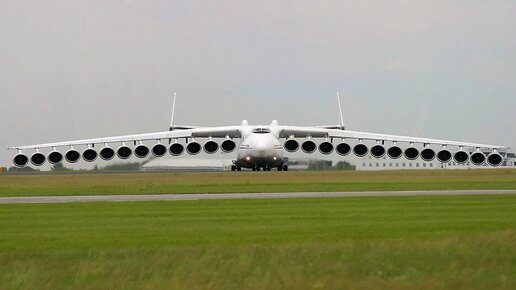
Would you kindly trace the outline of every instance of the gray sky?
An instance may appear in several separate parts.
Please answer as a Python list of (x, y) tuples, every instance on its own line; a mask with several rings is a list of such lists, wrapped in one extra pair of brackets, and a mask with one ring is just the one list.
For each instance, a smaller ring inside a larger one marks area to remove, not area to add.
[[(338, 89), (343, 99), (345, 119), (348, 129), (497, 144), (516, 147), (516, 28), (516, 1), (298, 1), (19, 1), (1, 0), (0, 6), (0, 147), (166, 130), (170, 119), (171, 95), (178, 91), (177, 123), (191, 125), (220, 125), (239, 124), (243, 118), (255, 124), (269, 124), (273, 118), (285, 125), (338, 124), (335, 93)], [(0, 149), (0, 165), (10, 165), (14, 152)]]

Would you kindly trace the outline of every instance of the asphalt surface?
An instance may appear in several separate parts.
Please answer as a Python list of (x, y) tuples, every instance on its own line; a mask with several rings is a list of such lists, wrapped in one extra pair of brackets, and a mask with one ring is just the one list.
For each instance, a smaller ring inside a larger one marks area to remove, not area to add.
[(239, 193), (199, 194), (168, 194), (146, 195), (104, 195), (82, 196), (48, 196), (26, 197), (4, 197), (0, 198), (0, 204), (15, 204), (38, 203), (62, 203), (85, 202), (125, 202), (148, 201), (170, 201), (193, 200), (219, 200), (242, 199), (275, 199), (298, 198), (321, 198), (344, 197), (391, 196), (443, 196), (466, 195), (509, 195), (516, 194), (516, 190), (449, 190), (445, 191), (386, 191), (364, 192), (304, 192), (282, 193)]

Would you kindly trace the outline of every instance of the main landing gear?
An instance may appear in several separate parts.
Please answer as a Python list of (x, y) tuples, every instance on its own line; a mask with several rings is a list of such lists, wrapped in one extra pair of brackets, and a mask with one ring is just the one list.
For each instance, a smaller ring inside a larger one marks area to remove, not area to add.
[[(253, 172), (254, 171), (262, 171), (260, 170), (267, 171), (271, 171), (271, 166), (266, 166), (268, 165), (263, 166), (255, 165), (251, 168)], [(241, 171), (242, 169), (241, 165), (235, 164), (234, 163), (231, 167), (231, 171)], [(288, 165), (284, 164), (277, 167), (277, 171), (288, 171)]]

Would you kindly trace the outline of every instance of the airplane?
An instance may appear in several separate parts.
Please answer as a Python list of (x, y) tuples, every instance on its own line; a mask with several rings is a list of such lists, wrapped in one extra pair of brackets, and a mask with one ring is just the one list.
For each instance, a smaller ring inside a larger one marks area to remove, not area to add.
[[(285, 152), (291, 153), (300, 150), (306, 154), (311, 154), (317, 151), (325, 155), (335, 152), (342, 157), (352, 153), (358, 157), (364, 157), (369, 154), (376, 159), (387, 156), (392, 159), (404, 157), (409, 160), (421, 159), (428, 162), (436, 159), (443, 164), (454, 161), (458, 164), (470, 163), (477, 166), (489, 165), (494, 167), (502, 165), (503, 158), (500, 153), (506, 151), (509, 147), (415, 137), (380, 134), (347, 130), (344, 126), (340, 97), (337, 93), (340, 122), (338, 126), (282, 126), (275, 120), (268, 126), (252, 126), (245, 120), (238, 126), (201, 127), (187, 126), (175, 126), (174, 121), (176, 94), (174, 94), (171, 123), (168, 131), (62, 142), (10, 147), (8, 149), (19, 151), (13, 158), (13, 164), (18, 167), (26, 167), (29, 162), (35, 166), (42, 166), (47, 160), (51, 164), (61, 163), (63, 159), (70, 163), (77, 163), (81, 158), (87, 162), (93, 162), (99, 157), (107, 162), (116, 156), (121, 159), (128, 159), (133, 155), (139, 158), (146, 158), (151, 154), (155, 157), (162, 157), (166, 155), (179, 156), (185, 152), (190, 155), (197, 155), (203, 150), (210, 155), (220, 150), (223, 154), (237, 151), (237, 159), (233, 160), (232, 171), (240, 171), (244, 168), (256, 171), (269, 171), (274, 168), (280, 171), (288, 171), (288, 165), (283, 157)], [(22, 152), (26, 150), (36, 150), (30, 157)], [(150, 148), (142, 142), (154, 141), (154, 145)], [(43, 149), (51, 149), (47, 156), (40, 151)], [(69, 148), (63, 155), (57, 148)], [(404, 151), (397, 143), (409, 145)], [(369, 146), (363, 141), (375, 142), (374, 146)], [(81, 154), (76, 147), (85, 147)], [(98, 152), (95, 145), (104, 146)], [(111, 147), (115, 144), (120, 144), (116, 150)], [(206, 139), (202, 146), (198, 139)], [(128, 146), (128, 142), (134, 144), (134, 149)], [(354, 141), (358, 144), (352, 146), (349, 141)], [(431, 147), (439, 146), (440, 150), (436, 150)], [(179, 140), (186, 140), (184, 146)]]

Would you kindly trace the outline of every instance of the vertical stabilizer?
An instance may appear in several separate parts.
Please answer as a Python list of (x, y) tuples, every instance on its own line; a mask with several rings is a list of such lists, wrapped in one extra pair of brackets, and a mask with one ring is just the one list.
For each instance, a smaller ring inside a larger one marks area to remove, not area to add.
[(344, 123), (342, 110), (340, 98), (339, 92), (337, 92), (338, 107), (339, 109), (340, 124), (339, 125), (341, 130), (344, 130)]
[(176, 97), (177, 95), (175, 91), (174, 94), (172, 108), (172, 112), (170, 125), (169, 130), (172, 131), (174, 130), (174, 121), (175, 111)]

